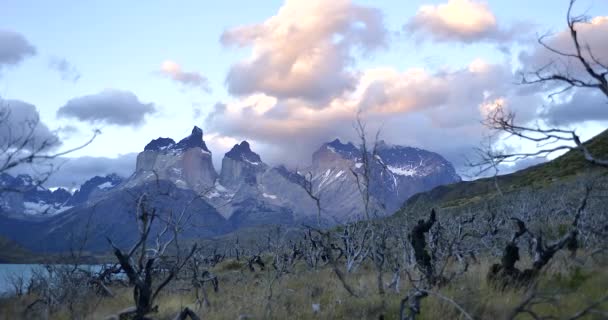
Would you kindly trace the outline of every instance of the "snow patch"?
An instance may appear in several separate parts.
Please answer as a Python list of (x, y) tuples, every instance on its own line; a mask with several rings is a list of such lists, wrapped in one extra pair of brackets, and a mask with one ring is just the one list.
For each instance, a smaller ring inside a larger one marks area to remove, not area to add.
[(250, 161), (247, 159), (243, 159), (244, 161), (248, 163), (256, 166), (262, 164), (259, 162), (254, 162)]
[(106, 190), (114, 187), (115, 186), (112, 182), (108, 181), (104, 183), (97, 186), (98, 188), (102, 190)]
[(37, 202), (29, 202), (25, 201), (24, 204), (24, 214), (29, 215), (55, 215), (65, 211), (72, 208), (74, 206), (53, 206), (55, 205), (45, 203), (41, 201)]
[(175, 181), (175, 185), (178, 187), (187, 187), (188, 185), (184, 180), (178, 179)]
[(227, 192), (227, 189), (222, 185), (218, 182), (216, 181), (215, 185), (215, 189), (220, 192)]
[(397, 175), (406, 176), (414, 176), (418, 175), (418, 171), (414, 168), (410, 167), (401, 167), (387, 166), (388, 170)]
[(220, 196), (220, 194), (216, 191), (212, 191), (208, 193), (207, 192), (206, 197), (210, 199), (215, 198)]
[(263, 197), (275, 200), (277, 199), (277, 196), (272, 194), (263, 193), (263, 195), (262, 193)]
[(175, 145), (172, 143), (170, 144), (169, 144), (165, 146), (160, 147), (159, 150), (162, 151), (169, 149)]

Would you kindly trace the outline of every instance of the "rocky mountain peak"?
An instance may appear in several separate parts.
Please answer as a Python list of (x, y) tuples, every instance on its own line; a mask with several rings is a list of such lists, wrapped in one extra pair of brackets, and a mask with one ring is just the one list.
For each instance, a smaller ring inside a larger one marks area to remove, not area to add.
[(343, 143), (338, 139), (333, 140), (333, 141), (323, 144), (317, 151), (313, 153), (312, 162), (313, 160), (313, 166), (317, 167), (336, 166), (338, 163), (355, 161), (360, 158), (360, 151), (352, 142)]
[(192, 148), (198, 147), (205, 151), (210, 153), (210, 152), (205, 143), (203, 139), (203, 130), (195, 125), (190, 135), (184, 138), (177, 143), (172, 149), (180, 150), (184, 150)]
[(252, 164), (258, 164), (262, 162), (260, 156), (251, 150), (250, 145), (247, 141), (243, 141), (239, 144), (236, 144), (230, 151), (225, 154), (226, 157), (236, 160), (240, 160), (248, 162)]
[(160, 137), (158, 138), (153, 140), (145, 146), (144, 151), (160, 151), (170, 149), (174, 144), (175, 146), (175, 141), (170, 138), (166, 138)]
[(181, 151), (197, 147), (202, 149), (204, 151), (210, 153), (203, 139), (203, 132), (201, 128), (194, 126), (190, 135), (184, 138), (177, 143), (173, 139), (169, 138), (160, 137), (153, 140), (145, 146), (144, 151), (164, 151), (177, 150)]
[(222, 162), (222, 166), (220, 176), (220, 183), (225, 186), (232, 187), (236, 187), (244, 183), (248, 185), (256, 185), (258, 176), (264, 172), (267, 168), (266, 164), (263, 163), (259, 155), (252, 151), (250, 145), (247, 141), (243, 141), (239, 144), (236, 144), (230, 151), (226, 153)]
[(203, 130), (195, 125), (189, 135), (182, 139), (177, 143), (173, 140), (169, 138), (159, 138), (154, 140), (147, 145), (144, 151), (137, 156), (136, 171), (134, 175), (125, 185), (125, 187), (131, 187), (143, 184), (148, 181), (158, 179), (171, 181), (180, 188), (192, 189), (198, 191), (205, 190), (214, 185), (217, 175), (212, 163), (211, 154), (203, 139)]
[(82, 184), (78, 191), (76, 191), (67, 204), (71, 205), (75, 205), (83, 203), (90, 199), (91, 196), (96, 192), (103, 191), (107, 191), (115, 188), (122, 183), (125, 179), (115, 174), (109, 174), (104, 177), (100, 176), (96, 176), (88, 180)]

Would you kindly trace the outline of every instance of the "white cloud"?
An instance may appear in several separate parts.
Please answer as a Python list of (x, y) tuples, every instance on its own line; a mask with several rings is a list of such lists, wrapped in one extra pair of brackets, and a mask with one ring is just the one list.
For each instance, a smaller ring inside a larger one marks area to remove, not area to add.
[(265, 150), (258, 152), (271, 162), (286, 162), (293, 165), (303, 165), (309, 163), (311, 153), (323, 143), (337, 137), (347, 140), (356, 141), (353, 125), (358, 110), (362, 110), (364, 119), (368, 122), (371, 130), (382, 127), (383, 137), (392, 143), (409, 145), (427, 148), (445, 155), (457, 165), (462, 165), (465, 157), (481, 140), (484, 129), (481, 122), (486, 113), (482, 106), (498, 101), (509, 102), (525, 121), (535, 115), (536, 109), (530, 110), (530, 105), (537, 106), (539, 101), (535, 96), (521, 95), (512, 84), (512, 74), (508, 65), (490, 64), (481, 60), (476, 60), (462, 69), (440, 71), (434, 73), (424, 69), (414, 68), (401, 72), (388, 68), (369, 69), (361, 73), (355, 90), (334, 98), (320, 106), (302, 99), (283, 99), (267, 95), (253, 95), (219, 105), (207, 120), (209, 130), (225, 136), (256, 141), (262, 146), (273, 146), (272, 150)]
[(479, 41), (491, 41), (491, 42), (512, 40), (521, 31), (527, 27), (521, 26), (511, 30), (502, 29), (499, 25), (496, 16), (485, 1), (471, 0), (448, 0), (448, 2), (436, 5), (425, 5), (421, 6), (415, 16), (411, 18), (405, 27), (406, 30), (417, 34), (422, 37), (426, 36), (435, 41), (442, 42), (456, 42), (471, 43)]
[(210, 92), (209, 83), (208, 79), (200, 73), (196, 72), (192, 72), (184, 71), (181, 66), (177, 63), (170, 60), (166, 60), (161, 64), (160, 73), (164, 76), (186, 87), (198, 88), (206, 92)]
[(384, 46), (387, 32), (384, 27), (382, 15), (377, 9), (355, 5), (350, 0), (337, 0), (333, 1), (315, 0), (305, 1), (287, 0), (276, 15), (261, 23), (229, 29), (221, 36), (222, 44), (252, 48), (251, 56), (247, 59), (239, 62), (232, 66), (226, 79), (229, 93), (240, 96), (257, 93), (262, 93), (283, 99), (296, 98), (318, 101), (326, 101), (356, 87), (357, 75), (349, 68), (353, 63), (354, 48), (369, 51)]

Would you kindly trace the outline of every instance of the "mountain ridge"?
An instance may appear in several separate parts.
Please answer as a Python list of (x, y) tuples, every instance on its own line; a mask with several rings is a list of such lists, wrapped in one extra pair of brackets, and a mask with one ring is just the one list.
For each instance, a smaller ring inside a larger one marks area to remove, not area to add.
[[(137, 156), (135, 173), (124, 179), (113, 175), (92, 178), (71, 197), (70, 207), (31, 227), (38, 235), (30, 240), (25, 235), (28, 225), (10, 220), (15, 217), (4, 216), (13, 227), (0, 231), (12, 233), (10, 238), (30, 249), (59, 250), (69, 245), (66, 234), (87, 227), (86, 219), (100, 219), (96, 223), (120, 239), (127, 237), (115, 235), (134, 231), (123, 225), (134, 214), (129, 196), (143, 192), (153, 198), (158, 196), (153, 205), (168, 212), (192, 211), (193, 219), (199, 223), (206, 219), (214, 222), (188, 235), (204, 237), (247, 227), (270, 224), (297, 225), (303, 223), (317, 223), (317, 210), (314, 202), (302, 186), (309, 182), (314, 192), (320, 196), (323, 213), (321, 219), (322, 225), (333, 225), (364, 218), (363, 204), (354, 172), (361, 172), (362, 151), (351, 142), (343, 142), (338, 139), (323, 144), (313, 153), (310, 166), (295, 172), (282, 165), (268, 166), (247, 141), (240, 142), (224, 155), (219, 173), (214, 167), (211, 152), (203, 139), (203, 131), (195, 126), (189, 135), (177, 142), (171, 138), (157, 138), (150, 141)], [(437, 154), (420, 149), (384, 144), (379, 149), (379, 153), (386, 163), (397, 168), (406, 168), (422, 174), (405, 174), (384, 169), (380, 165), (372, 168), (374, 182), (370, 188), (373, 201), (382, 204), (378, 216), (389, 215), (416, 191), (428, 190), (436, 185), (455, 182), (460, 180), (449, 162)], [(90, 248), (101, 249), (106, 243), (95, 242)], [(184, 208), (183, 203), (196, 203), (196, 208)], [(155, 186), (164, 186), (161, 193)], [(49, 241), (59, 244), (50, 246)]]

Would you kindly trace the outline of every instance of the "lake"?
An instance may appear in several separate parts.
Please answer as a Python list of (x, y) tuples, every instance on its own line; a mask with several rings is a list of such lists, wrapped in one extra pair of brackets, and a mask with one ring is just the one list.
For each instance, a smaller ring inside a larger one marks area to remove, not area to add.
[[(33, 272), (37, 270), (41, 270), (43, 272), (47, 272), (43, 265), (39, 264), (0, 264), (0, 296), (10, 294), (14, 292), (10, 282), (12, 278), (20, 276), (24, 278), (26, 284), (32, 276)], [(102, 267), (99, 265), (85, 265), (80, 268), (91, 268), (94, 270), (98, 270)]]

